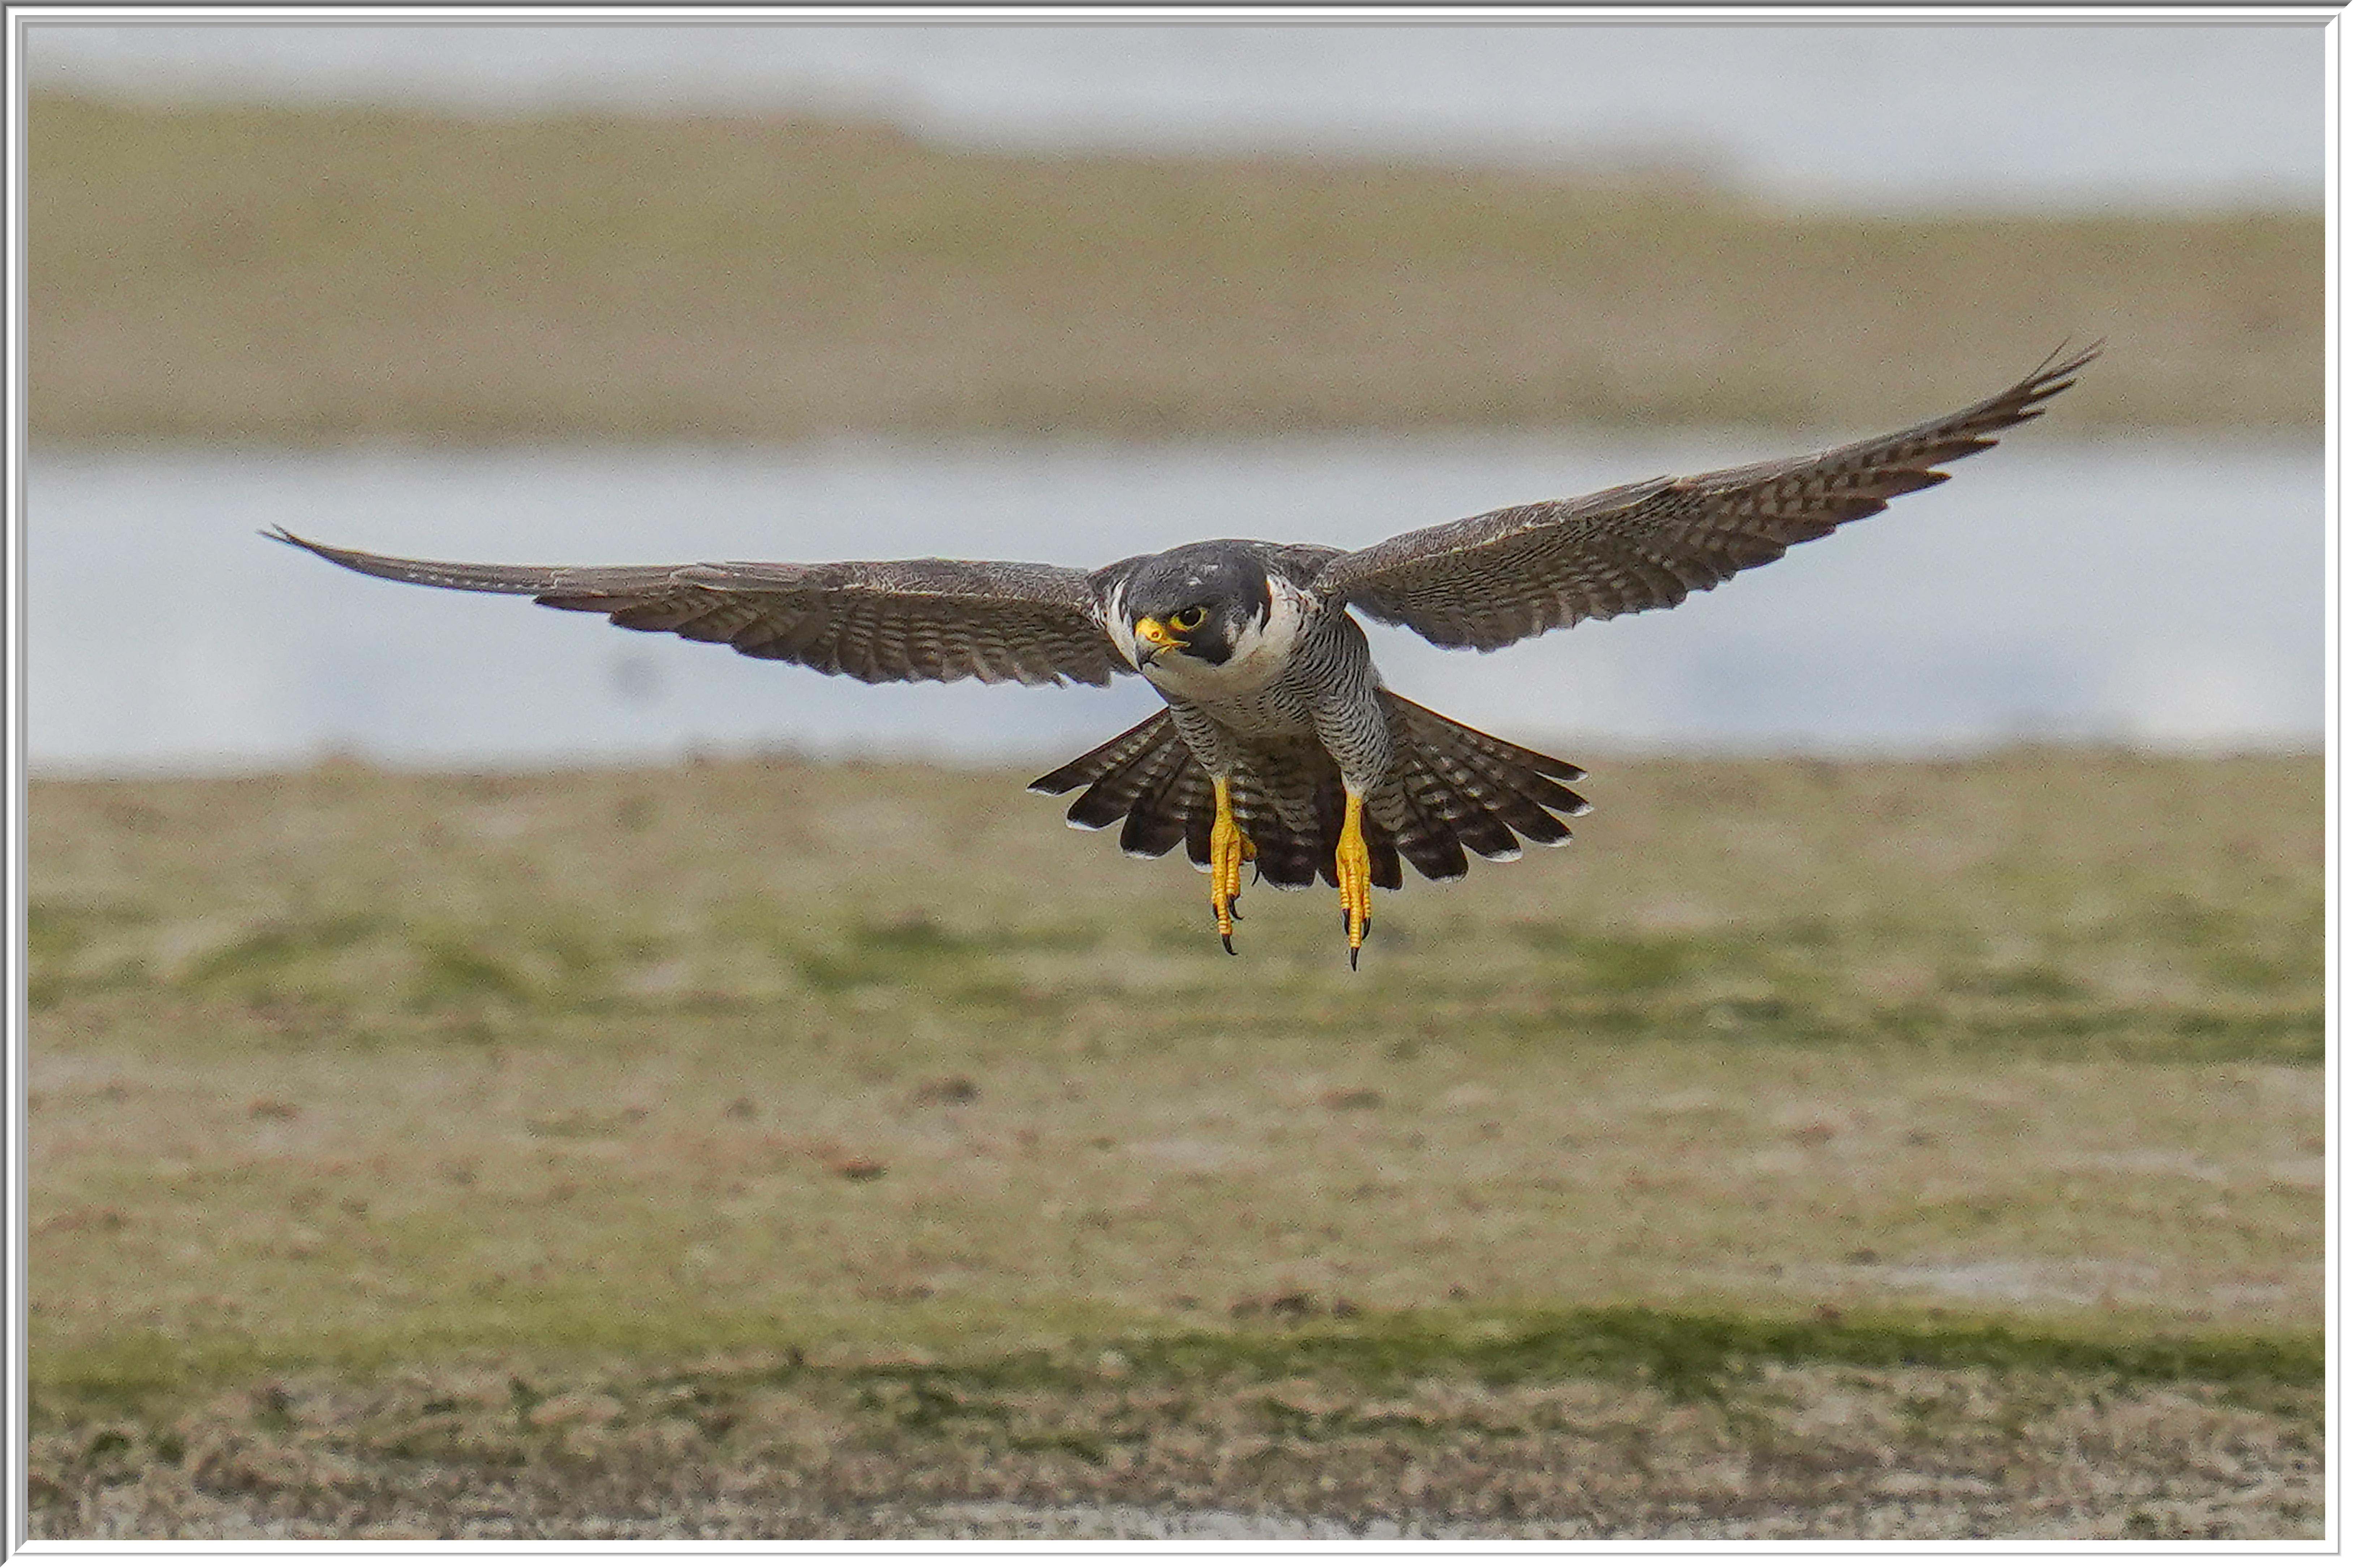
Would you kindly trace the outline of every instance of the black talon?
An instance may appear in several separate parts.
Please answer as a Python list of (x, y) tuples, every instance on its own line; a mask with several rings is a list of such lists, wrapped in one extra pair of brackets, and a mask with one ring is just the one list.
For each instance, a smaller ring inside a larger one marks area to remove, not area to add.
[(1236, 955), (1236, 951), (1234, 947), (1230, 934), (1225, 934), (1220, 936), (1224, 950), (1229, 955)]
[(1350, 966), (1353, 973), (1357, 970), (1360, 949), (1352, 946), (1349, 952)]

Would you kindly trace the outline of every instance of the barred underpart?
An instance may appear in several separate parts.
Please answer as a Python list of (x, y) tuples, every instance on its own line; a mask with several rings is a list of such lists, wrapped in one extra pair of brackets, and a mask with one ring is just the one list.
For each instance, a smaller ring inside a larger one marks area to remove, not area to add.
[[(1432, 880), (1452, 880), (1466, 874), (1468, 851), (1493, 860), (1517, 858), (1523, 838), (1544, 845), (1566, 842), (1572, 835), (1555, 812), (1577, 816), (1590, 806), (1565, 784), (1585, 776), (1575, 765), (1488, 735), (1385, 690), (1378, 693), (1397, 758), (1389, 773), (1367, 797), (1364, 826), (1376, 887), (1400, 888), (1404, 861)], [(1181, 742), (1166, 710), (1031, 784), (1032, 791), (1056, 795), (1084, 788), (1067, 814), (1073, 826), (1099, 829), (1125, 818), (1121, 843), (1131, 853), (1156, 857), (1182, 841), (1193, 864), (1207, 867), (1215, 799), (1208, 775)], [(1235, 815), (1255, 847), (1257, 876), (1278, 889), (1336, 883), (1335, 857), (1344, 819), (1345, 795), (1338, 767), (1312, 740), (1245, 741), (1232, 785)]]

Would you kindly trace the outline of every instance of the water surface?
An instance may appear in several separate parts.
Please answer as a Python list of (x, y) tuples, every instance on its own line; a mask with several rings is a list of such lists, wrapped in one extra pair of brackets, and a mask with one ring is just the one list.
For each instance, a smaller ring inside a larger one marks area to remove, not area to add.
[[(1554, 438), (1369, 437), (1130, 446), (859, 442), (782, 450), (37, 454), (28, 472), (28, 724), (33, 765), (52, 770), (259, 767), (346, 750), (404, 763), (548, 763), (747, 747), (1052, 760), (1145, 714), (1155, 700), (1138, 679), (1103, 689), (863, 685), (505, 599), (362, 579), (256, 535), (269, 526), (393, 553), (526, 562), (607, 563), (970, 555), (1095, 564), (1197, 538), (1235, 535), (1354, 545), (1494, 507), (1792, 451), (1788, 437), (1747, 435), (1581, 444)], [(1670, 610), (1584, 625), (1491, 655), (1440, 651), (1398, 630), (1374, 627), (1375, 652), (1392, 686), (1461, 720), (1566, 751), (1679, 747), (1905, 752), (2045, 739), (2116, 740), (2166, 745), (2317, 744), (2323, 708), (2323, 468), (2318, 445), (2064, 444), (2037, 425), (1957, 467), (1955, 479)]]

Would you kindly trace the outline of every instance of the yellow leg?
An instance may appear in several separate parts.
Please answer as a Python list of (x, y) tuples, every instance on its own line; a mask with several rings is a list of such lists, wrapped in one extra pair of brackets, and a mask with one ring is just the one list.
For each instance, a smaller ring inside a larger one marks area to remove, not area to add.
[(1241, 865), (1254, 858), (1255, 848), (1240, 829), (1232, 811), (1229, 781), (1221, 778), (1213, 780), (1216, 813), (1211, 830), (1209, 868), (1211, 900), (1219, 935), (1228, 954), (1233, 954), (1232, 932), (1235, 919), (1234, 909), (1241, 887)]
[(1352, 971), (1356, 966), (1358, 954), (1370, 924), (1372, 879), (1369, 852), (1362, 829), (1362, 798), (1351, 790), (1346, 795), (1343, 829), (1338, 841), (1335, 865)]

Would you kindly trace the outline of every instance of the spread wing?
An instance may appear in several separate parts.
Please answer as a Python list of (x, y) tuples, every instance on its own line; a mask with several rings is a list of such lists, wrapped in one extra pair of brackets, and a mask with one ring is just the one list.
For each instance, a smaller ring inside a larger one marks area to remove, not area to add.
[(470, 591), (533, 595), (543, 605), (601, 613), (626, 628), (672, 632), (693, 640), (723, 643), (750, 657), (777, 659), (870, 682), (962, 679), (1103, 685), (1129, 668), (1094, 616), (1095, 597), (1086, 573), (1044, 564), (938, 560), (805, 564), (729, 563), (648, 567), (533, 567), (410, 560), (322, 545), (278, 530), (271, 535), (358, 572), (402, 582)]
[(1672, 605), (1742, 571), (1777, 559), (1792, 544), (1823, 536), (1842, 523), (1883, 510), (1892, 498), (1945, 481), (1936, 466), (1993, 446), (1996, 433), (2033, 418), (2100, 351), (2097, 343), (2070, 356), (2063, 348), (2010, 389), (1955, 413), (1898, 432), (1794, 459), (1638, 483), (1572, 500), (1523, 505), (1403, 534), (1326, 563), (1313, 587), (1383, 621), (1405, 625), (1440, 647), (1493, 649), (1577, 621)]

